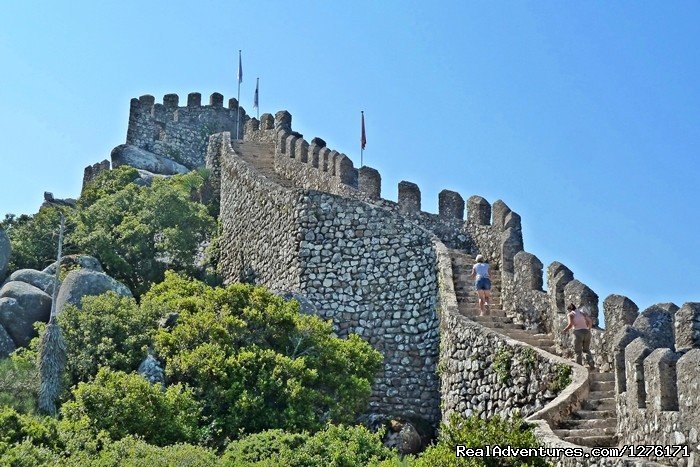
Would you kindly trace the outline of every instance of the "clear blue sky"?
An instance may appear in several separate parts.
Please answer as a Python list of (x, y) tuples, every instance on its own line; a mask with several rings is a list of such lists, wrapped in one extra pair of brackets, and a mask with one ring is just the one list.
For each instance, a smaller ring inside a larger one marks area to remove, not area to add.
[(397, 182), (408, 179), (422, 187), (424, 209), (436, 213), (438, 191), (448, 187), (467, 197), (477, 193), (492, 202), (500, 198), (523, 217), (525, 247), (547, 264), (558, 259), (604, 299), (610, 293), (626, 294), (643, 309), (653, 303), (700, 301), (700, 206), (698, 150), (700, 146), (700, 4), (696, 2), (376, 2), (136, 1), (4, 2), (0, 16), (0, 168), (0, 213), (35, 213), (46, 189), (59, 197), (78, 196), (84, 166), (109, 157), (111, 149), (125, 140), (130, 97), (179, 93), (183, 102), (188, 92), (219, 93), (235, 98), (237, 51), (243, 49), (244, 80), (241, 102), (250, 112), (256, 76), (261, 78), (261, 112), (291, 111), (294, 127), (309, 139), (317, 135), (359, 163), (359, 110), (366, 112), (368, 142), (365, 163), (381, 170), (384, 196), (396, 200)]

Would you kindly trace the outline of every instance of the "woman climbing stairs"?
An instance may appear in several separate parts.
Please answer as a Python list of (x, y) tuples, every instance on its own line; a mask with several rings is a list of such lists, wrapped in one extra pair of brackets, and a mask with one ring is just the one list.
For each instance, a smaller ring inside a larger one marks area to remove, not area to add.
[[(455, 291), (459, 308), (461, 314), (501, 334), (553, 354), (557, 354), (552, 337), (534, 330), (525, 329), (523, 325), (514, 322), (504, 311), (501, 304), (501, 276), (499, 271), (491, 269), (490, 274), (492, 285), (492, 301), (490, 305), (490, 313), (485, 316), (480, 316), (477, 296), (471, 275), (472, 267), (475, 263), (475, 258), (459, 250), (450, 250)], [(601, 373), (593, 371), (589, 373), (590, 394), (579, 410), (575, 412), (558, 426), (552, 428), (555, 434), (562, 439), (571, 443), (589, 447), (617, 446), (616, 427), (617, 421), (614, 394), (614, 375), (610, 373)]]

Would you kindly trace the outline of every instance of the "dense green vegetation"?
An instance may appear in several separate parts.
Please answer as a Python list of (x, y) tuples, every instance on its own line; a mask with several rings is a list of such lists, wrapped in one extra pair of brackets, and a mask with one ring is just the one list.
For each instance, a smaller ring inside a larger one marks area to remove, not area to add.
[[(316, 317), (300, 314), (298, 302), (283, 300), (263, 288), (240, 284), (218, 287), (208, 271), (214, 264), (196, 260), (207, 241), (216, 246), (216, 208), (207, 190), (205, 171), (152, 181), (151, 187), (136, 186), (138, 171), (124, 167), (101, 174), (86, 188), (75, 207), (46, 207), (34, 216), (6, 216), (3, 224), (14, 247), (10, 271), (22, 268), (42, 269), (54, 261), (57, 228), (61, 211), (67, 216), (65, 252), (97, 256), (107, 273), (129, 286), (137, 299), (110, 293), (84, 299), (81, 309), (68, 305), (58, 319), (67, 345), (67, 361), (58, 417), (41, 417), (36, 412), (38, 387), (37, 352), (38, 338), (0, 363), (0, 464), (15, 466), (216, 466), (374, 466), (543, 465), (540, 459), (457, 459), (453, 453), (456, 443), (477, 448), (488, 443), (530, 448), (538, 445), (532, 432), (519, 421), (454, 419), (442, 428), (439, 440), (421, 455), (402, 458), (382, 444), (383, 432), (374, 433), (353, 423), (367, 405), (372, 381), (381, 366), (382, 356), (354, 334), (343, 340), (334, 336), (331, 324)], [(166, 382), (151, 384), (135, 371), (150, 352), (164, 364)], [(45, 325), (36, 325), (41, 336)], [(169, 325), (160, 324), (169, 316)]]
[(204, 241), (210, 239), (215, 233), (216, 221), (208, 212), (212, 207), (201, 203), (206, 187), (206, 172), (193, 172), (168, 178), (156, 177), (150, 186), (142, 187), (132, 182), (139, 176), (134, 168), (121, 167), (100, 174), (87, 186), (76, 207), (44, 207), (35, 215), (18, 217), (7, 215), (3, 224), (11, 241), (13, 251), (9, 271), (25, 268), (41, 270), (55, 260), (57, 231), (61, 210), (66, 216), (65, 254), (78, 252), (96, 257), (109, 275), (124, 283), (138, 296), (163, 279), (165, 271), (169, 269), (193, 275), (203, 275), (204, 265), (195, 265), (197, 255)]

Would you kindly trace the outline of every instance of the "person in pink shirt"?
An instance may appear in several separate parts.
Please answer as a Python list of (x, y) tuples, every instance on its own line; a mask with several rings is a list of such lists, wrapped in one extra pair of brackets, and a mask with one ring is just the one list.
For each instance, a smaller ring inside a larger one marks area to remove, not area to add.
[(590, 351), (592, 320), (586, 313), (579, 309), (572, 303), (567, 307), (568, 313), (568, 324), (561, 332), (566, 332), (570, 329), (574, 328), (574, 348), (576, 355), (576, 361), (580, 366), (582, 363), (582, 353), (585, 353), (587, 362), (590, 369), (594, 369), (594, 362)]

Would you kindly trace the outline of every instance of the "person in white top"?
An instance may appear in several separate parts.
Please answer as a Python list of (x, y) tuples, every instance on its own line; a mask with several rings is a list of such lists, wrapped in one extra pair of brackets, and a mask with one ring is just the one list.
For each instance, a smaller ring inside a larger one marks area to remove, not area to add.
[(480, 312), (480, 316), (483, 316), (489, 313), (489, 308), (491, 297), (491, 283), (489, 275), (489, 265), (481, 254), (480, 254), (475, 257), (477, 263), (473, 266), (471, 276), (475, 281), (475, 288), (477, 292)]
[(582, 353), (585, 353), (588, 366), (592, 370), (594, 367), (593, 359), (590, 351), (592, 320), (586, 313), (579, 309), (572, 303), (567, 307), (568, 313), (568, 324), (561, 332), (566, 332), (573, 327), (574, 331), (574, 348), (576, 355), (576, 361), (580, 366), (582, 363)]

